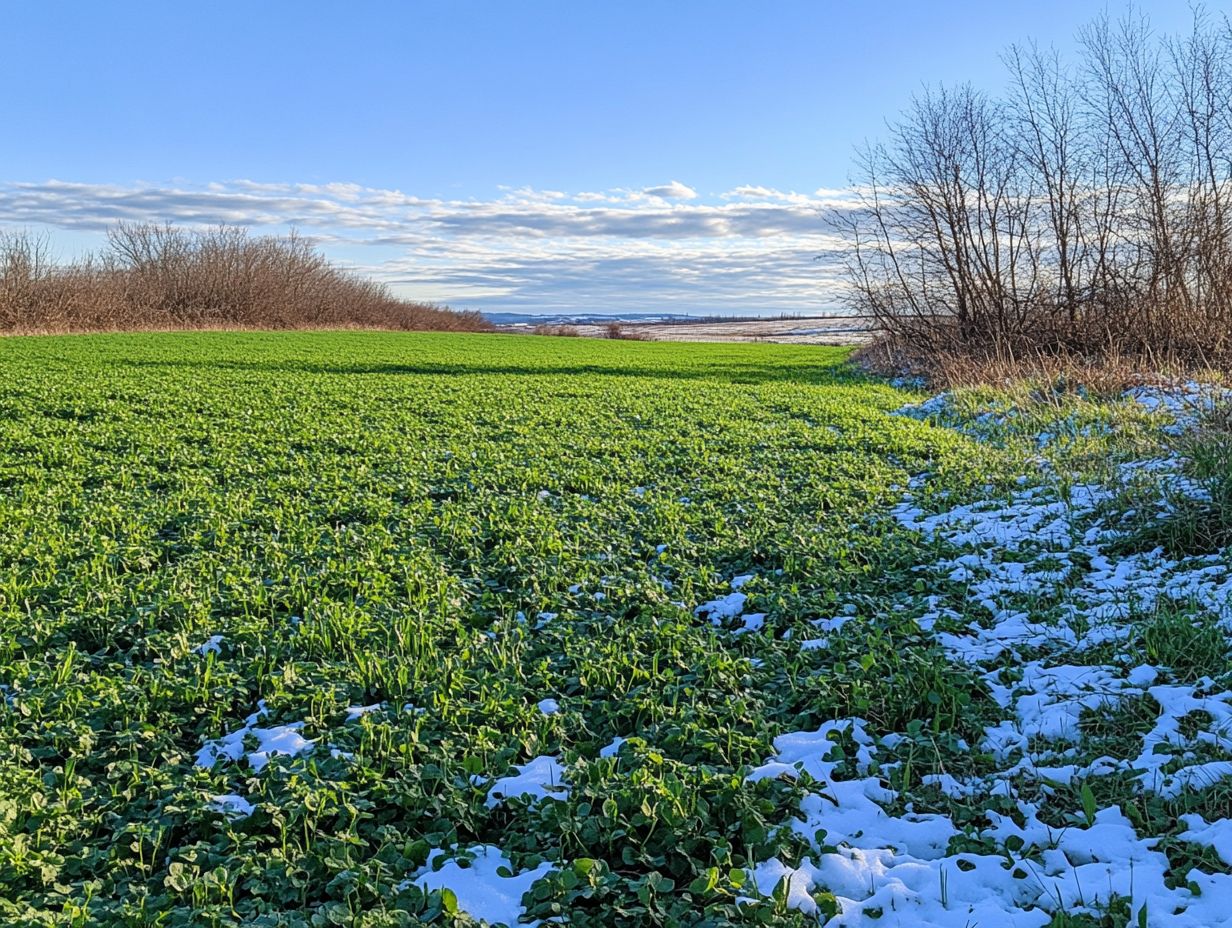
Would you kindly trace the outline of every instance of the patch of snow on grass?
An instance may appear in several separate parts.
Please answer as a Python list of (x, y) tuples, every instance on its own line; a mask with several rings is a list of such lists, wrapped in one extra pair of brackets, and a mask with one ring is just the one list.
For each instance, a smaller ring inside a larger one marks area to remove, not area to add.
[(744, 634), (761, 630), (764, 626), (765, 621), (767, 617), (767, 613), (746, 613), (741, 616), (742, 626), (734, 630), (734, 634)]
[(213, 809), (225, 815), (229, 818), (237, 819), (247, 817), (255, 811), (255, 806), (245, 798), (237, 794), (211, 796), (211, 805)]
[(694, 611), (695, 615), (708, 617), (713, 624), (717, 626), (728, 620), (740, 615), (748, 598), (746, 594), (738, 592), (733, 592), (725, 596), (704, 603), (696, 607)]
[(378, 711), (383, 708), (383, 703), (371, 704), (373, 705), (348, 707), (346, 710), (346, 721), (349, 722), (355, 721), (370, 713)]
[[(1045, 926), (1055, 912), (1091, 911), (1117, 897), (1130, 899), (1135, 919), (1143, 908), (1146, 925), (1194, 928), (1232, 924), (1232, 876), (1193, 873), (1196, 893), (1188, 886), (1169, 889), (1165, 880), (1170, 862), (1155, 846), (1160, 838), (1141, 838), (1118, 808), (1100, 809), (1086, 826), (1052, 827), (1038, 819), (1039, 806), (1018, 801), (1022, 821), (988, 810), (990, 824), (979, 836), (998, 845), (998, 853), (950, 852), (951, 840), (962, 833), (945, 814), (886, 812), (898, 796), (876, 776), (839, 777), (841, 755), (834, 738), (845, 735), (856, 741), (856, 774), (867, 773), (877, 750), (860, 719), (828, 723), (816, 732), (800, 732), (775, 739), (777, 754), (750, 776), (750, 780), (808, 772), (818, 783), (800, 804), (804, 820), (792, 819), (791, 828), (831, 849), (792, 867), (775, 858), (757, 864), (751, 874), (759, 894), (769, 897), (784, 880), (786, 905), (811, 915), (819, 910), (812, 892), (824, 890), (834, 895), (841, 913), (826, 926), (932, 926), (946, 928), (968, 925)], [(1187, 822), (1195, 842), (1228, 845), (1232, 833), (1191, 816)]]
[(556, 758), (548, 756), (539, 756), (524, 765), (514, 767), (518, 773), (494, 780), (486, 802), (487, 808), (494, 808), (508, 798), (523, 797), (563, 800), (568, 797), (568, 787), (564, 782), (564, 770)]
[(473, 918), (493, 924), (520, 925), (524, 910), (520, 901), (534, 883), (555, 869), (546, 860), (533, 869), (514, 874), (510, 859), (499, 849), (492, 846), (477, 845), (468, 849), (467, 855), (474, 858), (464, 864), (451, 858), (436, 866), (448, 852), (438, 849), (432, 851), (424, 868), (415, 876), (405, 882), (401, 889), (413, 884), (425, 892), (448, 889), (454, 893), (459, 908)]
[(1188, 829), (1177, 837), (1181, 840), (1213, 848), (1224, 863), (1232, 865), (1232, 819), (1222, 819), (1209, 823), (1196, 814), (1185, 814), (1180, 817)]
[(296, 723), (266, 728), (256, 727), (259, 719), (268, 713), (264, 701), (260, 701), (256, 712), (248, 716), (241, 728), (218, 739), (207, 741), (197, 753), (196, 766), (210, 768), (220, 759), (238, 761), (245, 753), (245, 739), (250, 738), (257, 742), (256, 749), (247, 753), (247, 759), (254, 771), (259, 772), (266, 766), (272, 756), (280, 755), (293, 757), (310, 752), (315, 745), (314, 741), (303, 738), (299, 733), (304, 723)]
[(1193, 426), (1204, 416), (1209, 415), (1218, 405), (1232, 401), (1232, 391), (1214, 385), (1189, 381), (1180, 385), (1168, 387), (1145, 385), (1135, 387), (1125, 392), (1124, 397), (1133, 400), (1150, 412), (1166, 413), (1173, 421), (1164, 429), (1175, 434)]
[[(1173, 558), (1161, 550), (1115, 554), (1120, 526), (1103, 524), (1101, 511), (1122, 488), (1094, 483), (1035, 485), (1057, 476), (1042, 468), (999, 499), (989, 486), (986, 499), (928, 513), (908, 495), (892, 516), (936, 547), (935, 558), (917, 569), (942, 589), (922, 598), (921, 630), (932, 633), (950, 659), (977, 670), (1004, 716), (986, 727), (981, 748), (1001, 770), (967, 777), (946, 772), (924, 774), (923, 782), (983, 813), (986, 824), (958, 826), (945, 814), (918, 811), (882, 779), (899, 761), (878, 765), (878, 754), (904, 743), (902, 734), (873, 739), (861, 719), (829, 721), (816, 731), (789, 733), (774, 740), (775, 753), (747, 779), (810, 777), (807, 793), (789, 826), (817, 847), (796, 866), (772, 857), (749, 870), (753, 885), (763, 898), (781, 890), (787, 907), (822, 917), (815, 893), (832, 893), (840, 911), (826, 926), (1046, 926), (1056, 913), (1097, 915), (1115, 900), (1128, 901), (1130, 924), (1167, 928), (1232, 927), (1232, 874), (1175, 871), (1160, 847), (1162, 835), (1140, 834), (1121, 808), (1043, 808), (1061, 790), (1114, 774), (1132, 774), (1128, 787), (1169, 800), (1232, 777), (1232, 693), (1217, 691), (1214, 681), (1170, 682), (1167, 670), (1131, 659), (1135, 624), (1159, 606), (1212, 614), (1232, 631), (1232, 569), (1227, 552)], [(1132, 701), (1147, 712), (1145, 731), (1113, 730), (1116, 739), (1135, 746), (1125, 757), (1083, 755), (1084, 718), (1119, 712)], [(1173, 417), (1173, 430), (1189, 427), (1216, 401), (1214, 393), (1191, 384), (1178, 389), (1137, 388), (1126, 396)], [(1181, 460), (1167, 456), (1122, 464), (1112, 479), (1125, 483), (1148, 475), (1159, 492), (1202, 499), (1203, 488), (1183, 477)], [(1213, 848), (1232, 865), (1232, 826), (1226, 818), (1211, 822), (1187, 813), (1179, 840)], [(897, 411), (919, 419), (947, 417), (955, 410), (946, 394)], [(718, 600), (698, 608), (698, 614), (737, 616), (744, 605)], [(979, 426), (1016, 421), (1016, 409), (988, 410)], [(985, 850), (951, 853), (954, 839), (964, 835)], [(826, 632), (838, 629), (839, 619), (814, 622)], [(825, 646), (825, 638), (802, 642), (803, 649)]]
[(210, 653), (221, 654), (221, 648), (224, 638), (222, 635), (212, 635), (203, 643), (193, 650), (194, 652), (203, 656)]
[(894, 414), (923, 420), (941, 416), (949, 412), (952, 406), (952, 396), (948, 392), (935, 395), (922, 402), (906, 405), (895, 410)]
[(252, 728), (249, 733), (258, 740), (258, 750), (248, 753), (247, 758), (250, 765), (258, 772), (266, 766), (272, 756), (280, 755), (292, 757), (311, 752), (315, 742), (303, 738), (299, 733), (304, 723), (294, 723), (289, 725), (277, 726), (270, 728)]

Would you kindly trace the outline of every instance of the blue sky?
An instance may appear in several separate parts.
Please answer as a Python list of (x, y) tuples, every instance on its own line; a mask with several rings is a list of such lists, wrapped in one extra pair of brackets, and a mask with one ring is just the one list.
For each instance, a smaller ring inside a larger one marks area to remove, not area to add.
[[(923, 83), (968, 81), (995, 91), (1004, 83), (998, 55), (1008, 43), (1032, 38), (1068, 49), (1078, 28), (1106, 6), (1089, 0), (1022, 2), (571, 2), (139, 3), (7, 4), (0, 39), (0, 126), (0, 225), (47, 228), (66, 254), (97, 243), (104, 224), (118, 218), (189, 223), (239, 222), (274, 232), (294, 223), (339, 259), (378, 275), (407, 295), (470, 307), (524, 311), (808, 312), (833, 304), (838, 283), (835, 249), (818, 212), (842, 201), (854, 146), (882, 129)], [(1185, 3), (1138, 3), (1161, 31), (1180, 29), (1190, 17)]]

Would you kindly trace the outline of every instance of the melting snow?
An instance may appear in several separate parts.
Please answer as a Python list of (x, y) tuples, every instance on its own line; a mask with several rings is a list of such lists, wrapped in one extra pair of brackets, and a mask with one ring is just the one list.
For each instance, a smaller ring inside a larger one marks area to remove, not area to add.
[(215, 740), (207, 741), (197, 753), (196, 766), (210, 768), (220, 759), (238, 761), (245, 753), (245, 738), (253, 738), (257, 743), (256, 750), (247, 753), (248, 762), (256, 772), (261, 771), (273, 755), (296, 756), (310, 752), (316, 742), (303, 738), (299, 733), (303, 723), (262, 728), (256, 727), (258, 720), (268, 712), (263, 700), (258, 703), (258, 710), (246, 718), (244, 725), (236, 731)]
[(694, 614), (700, 616), (708, 616), (713, 624), (719, 625), (724, 621), (740, 615), (748, 598), (746, 594), (738, 592), (733, 592), (725, 596), (703, 603), (695, 608)]
[(521, 902), (522, 898), (535, 882), (555, 869), (546, 860), (533, 869), (514, 874), (511, 862), (498, 847), (478, 845), (470, 848), (468, 853), (474, 857), (466, 866), (453, 859), (447, 860), (437, 869), (432, 868), (447, 853), (439, 849), (433, 850), (420, 873), (403, 883), (401, 889), (413, 884), (426, 892), (448, 888), (456, 896), (459, 908), (474, 918), (494, 924), (519, 925), (524, 911)]
[(764, 626), (767, 615), (766, 613), (748, 613), (741, 616), (742, 626), (736, 629), (734, 634), (743, 634), (761, 630)]
[(1178, 837), (1195, 844), (1212, 847), (1224, 863), (1232, 865), (1232, 820), (1221, 819), (1213, 823), (1208, 823), (1197, 814), (1185, 814), (1180, 817), (1188, 829)]
[(355, 721), (370, 713), (378, 711), (383, 708), (383, 703), (371, 704), (373, 705), (348, 707), (346, 710), (346, 721), (350, 722)]
[[(841, 913), (826, 926), (929, 926), (957, 928), (968, 925), (1044, 926), (1056, 911), (1076, 912), (1109, 902), (1114, 895), (1130, 899), (1135, 914), (1145, 906), (1146, 924), (1200, 928), (1232, 924), (1232, 876), (1189, 873), (1199, 892), (1164, 885), (1169, 860), (1155, 848), (1159, 838), (1141, 838), (1118, 808), (1100, 810), (1087, 827), (1054, 828), (1038, 820), (1038, 806), (1018, 801), (1024, 824), (990, 810), (986, 813), (992, 824), (980, 833), (1004, 850), (993, 854), (949, 853), (950, 842), (962, 833), (946, 815), (910, 812), (892, 816), (884, 810), (898, 797), (876, 776), (836, 777), (842, 758), (834, 737), (846, 734), (856, 743), (855, 770), (866, 775), (877, 751), (861, 719), (830, 722), (815, 732), (800, 732), (775, 739), (776, 755), (750, 775), (750, 779), (810, 773), (818, 785), (800, 804), (804, 819), (791, 820), (793, 830), (835, 849), (803, 860), (798, 868), (774, 858), (760, 863), (751, 872), (758, 893), (768, 897), (786, 879), (786, 904), (810, 915), (819, 910), (811, 892), (825, 890), (835, 895)], [(1232, 852), (1232, 833), (1225, 820), (1210, 826), (1196, 816), (1186, 816), (1187, 838)]]
[(211, 805), (215, 810), (233, 819), (243, 818), (252, 814), (255, 808), (247, 799), (237, 794), (211, 796)]
[(1124, 397), (1135, 401), (1151, 412), (1166, 412), (1174, 421), (1164, 429), (1175, 434), (1196, 424), (1203, 416), (1208, 415), (1220, 404), (1232, 400), (1232, 391), (1213, 385), (1190, 381), (1178, 386), (1168, 387), (1144, 385), (1127, 390)]
[(548, 756), (540, 756), (523, 765), (515, 766), (516, 774), (497, 779), (492, 783), (486, 803), (488, 808), (494, 808), (506, 799), (517, 797), (539, 798), (561, 800), (567, 798), (568, 788), (564, 781), (564, 770), (556, 758)]
[(221, 654), (221, 646), (224, 640), (223, 635), (212, 635), (203, 643), (193, 650), (194, 652), (201, 655), (205, 655), (209, 653)]
[[(1232, 777), (1232, 693), (1216, 691), (1212, 680), (1173, 684), (1161, 668), (1133, 663), (1117, 650), (1131, 636), (1134, 617), (1161, 604), (1211, 613), (1232, 630), (1232, 566), (1227, 553), (1170, 559), (1162, 550), (1113, 557), (1118, 527), (1100, 523), (1099, 504), (1112, 499), (1118, 487), (1084, 484), (1058, 488), (1031, 485), (1037, 478), (1022, 477), (1008, 499), (989, 499), (928, 514), (907, 497), (892, 515), (936, 546), (936, 561), (918, 569), (927, 576), (961, 585), (966, 595), (928, 595), (919, 627), (933, 634), (952, 660), (977, 667), (1005, 717), (985, 730), (981, 749), (1007, 767), (989, 776), (964, 779), (945, 772), (925, 775), (924, 782), (985, 812), (986, 826), (968, 826), (990, 851), (950, 853), (952, 839), (964, 833), (947, 815), (917, 812), (877, 776), (879, 754), (905, 740), (897, 734), (874, 740), (862, 719), (830, 721), (816, 731), (791, 733), (775, 740), (775, 754), (748, 779), (808, 774), (814, 782), (789, 826), (819, 846), (796, 867), (772, 858), (751, 868), (752, 884), (763, 897), (783, 886), (787, 906), (821, 918), (814, 892), (834, 894), (839, 910), (828, 926), (1045, 926), (1056, 912), (1090, 912), (1118, 897), (1130, 901), (1130, 923), (1172, 928), (1232, 927), (1232, 874), (1172, 873), (1177, 889), (1167, 886), (1170, 865), (1157, 836), (1140, 835), (1119, 807), (1099, 809), (1088, 819), (1076, 809), (1059, 809), (1077, 823), (1060, 829), (1040, 820), (1042, 805), (1058, 786), (1131, 771), (1136, 789), (1168, 798)], [(1114, 710), (1133, 698), (1157, 713), (1135, 756), (1078, 763), (1083, 713)], [(1188, 384), (1176, 389), (1138, 387), (1126, 396), (1172, 418), (1172, 430), (1186, 428), (1229, 393)], [(1165, 494), (1201, 498), (1202, 488), (1185, 479), (1175, 457), (1123, 464), (1118, 479), (1127, 482), (1150, 476)], [(1189, 814), (1180, 840), (1211, 847), (1232, 865), (1232, 822)], [(954, 411), (945, 394), (898, 412), (918, 418), (936, 418)], [(728, 597), (698, 607), (698, 612), (730, 619), (744, 606)], [(1082, 664), (1085, 650), (1112, 644), (1111, 658)], [(823, 631), (834, 631), (852, 616), (815, 621)], [(995, 812), (994, 796), (1014, 803), (1015, 816)], [(985, 414), (1001, 423), (1016, 413), (1006, 409)], [(825, 638), (802, 642), (804, 649), (826, 646)]]

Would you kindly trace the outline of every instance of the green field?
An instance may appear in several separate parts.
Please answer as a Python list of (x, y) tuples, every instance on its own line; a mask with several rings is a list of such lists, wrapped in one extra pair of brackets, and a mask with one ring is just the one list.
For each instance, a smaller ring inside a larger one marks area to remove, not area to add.
[[(809, 924), (841, 908), (849, 924), (900, 925), (897, 903), (862, 901), (818, 877), (806, 888), (813, 912), (789, 880), (767, 879), (765, 862), (816, 863), (869, 845), (802, 827), (813, 788), (879, 774), (892, 787), (870, 814), (899, 823), (927, 813), (953, 824), (932, 857), (913, 844), (912, 859), (941, 864), (942, 907), (970, 870), (990, 885), (1045, 853), (984, 814), (997, 800), (956, 800), (924, 775), (991, 776), (1011, 763), (976, 744), (1007, 712), (995, 689), (1031, 681), (1030, 661), (1132, 668), (1148, 660), (1133, 647), (1076, 638), (1063, 662), (1045, 641), (959, 661), (937, 631), (959, 633), (982, 608), (969, 580), (925, 568), (964, 545), (892, 515), (916, 475), (929, 475), (921, 507), (1018, 493), (1037, 429), (986, 435), (889, 412), (923, 397), (857, 375), (839, 350), (761, 345), (692, 345), (495, 336), (355, 334), (195, 334), (7, 339), (0, 349), (0, 923), (7, 925), (458, 925), (485, 911), (468, 881), (483, 873), (534, 921), (564, 914), (570, 926)], [(1158, 442), (1149, 416), (1066, 398), (1046, 411), (1073, 426), (1073, 439), (1050, 459), (1086, 466), (1113, 441), (1093, 426), (1122, 416), (1115, 444), (1126, 460)], [(1018, 800), (1094, 836), (1101, 810), (1134, 793), (1073, 784)], [(818, 731), (827, 748), (791, 775), (749, 774), (786, 750), (776, 737)], [(1029, 590), (1041, 614), (1067, 621), (1062, 593)], [(1122, 731), (1074, 716), (1104, 754)], [(1022, 898), (1023, 925), (1049, 924), (1048, 900)], [(1177, 859), (1219, 877), (1219, 857), (1195, 852)], [(968, 912), (900, 924), (974, 924)], [(1021, 545), (1001, 561), (1029, 564)], [(1029, 832), (1021, 807), (1002, 811)]]

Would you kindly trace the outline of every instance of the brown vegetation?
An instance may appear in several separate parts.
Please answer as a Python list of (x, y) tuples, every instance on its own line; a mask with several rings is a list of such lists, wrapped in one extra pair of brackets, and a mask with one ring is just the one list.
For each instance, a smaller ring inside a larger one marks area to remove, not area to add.
[(854, 352), (852, 358), (860, 367), (879, 376), (916, 378), (935, 389), (991, 385), (1007, 386), (1024, 381), (1042, 383), (1081, 385), (1099, 395), (1115, 395), (1140, 384), (1179, 383), (1191, 379), (1220, 384), (1229, 380), (1225, 370), (1183, 358), (1149, 360), (1141, 356), (1120, 354), (1114, 351), (1086, 354), (1075, 351), (1025, 351), (1014, 354), (976, 353), (963, 349), (939, 348), (927, 354), (894, 338), (880, 338)]
[(1160, 366), (1232, 366), (1232, 24), (1196, 13), (1192, 32), (1181, 38), (1156, 38), (1143, 18), (1099, 19), (1081, 33), (1082, 57), (1075, 65), (1033, 46), (1012, 48), (1005, 57), (1012, 89), (1000, 100), (966, 87), (927, 91), (891, 129), (889, 140), (863, 152), (862, 208), (842, 222), (853, 248), (849, 267), (855, 311), (873, 316), (888, 342), (884, 349), (936, 365), (942, 357), (994, 365), (1044, 363), (1048, 357)]
[(563, 324), (538, 324), (531, 330), (532, 334), (544, 336), (567, 337), (579, 337), (580, 333), (575, 326)]
[(308, 241), (294, 234), (283, 237), (251, 236), (246, 230), (226, 227), (202, 231), (163, 226), (121, 224), (109, 231), (106, 249), (67, 265), (52, 260), (47, 239), (26, 233), (0, 233), (0, 332), (44, 332), (219, 328), (289, 329), (351, 327), (408, 330), (482, 330), (491, 328), (481, 315), (407, 301), (392, 295), (384, 284), (336, 268)]
[(619, 322), (611, 322), (604, 325), (603, 329), (605, 338), (610, 339), (643, 341), (649, 340), (647, 336), (639, 331), (627, 328)]

